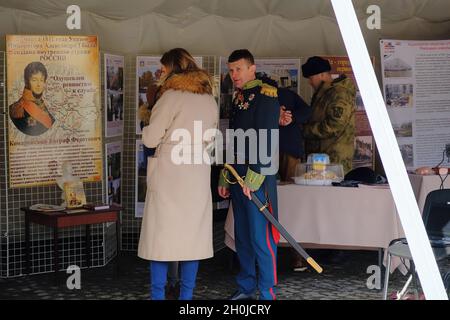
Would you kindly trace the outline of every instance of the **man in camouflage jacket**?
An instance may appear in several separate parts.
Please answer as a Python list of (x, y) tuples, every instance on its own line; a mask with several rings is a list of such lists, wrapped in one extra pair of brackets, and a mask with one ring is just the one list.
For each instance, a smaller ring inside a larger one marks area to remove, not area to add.
[(354, 153), (355, 125), (355, 98), (356, 90), (353, 82), (344, 75), (333, 80), (330, 73), (331, 67), (328, 60), (318, 57), (311, 57), (302, 67), (303, 76), (309, 79), (309, 83), (313, 87), (315, 91), (311, 101), (311, 106), (313, 109), (312, 115), (308, 123), (304, 127), (304, 134), (306, 142), (306, 150), (307, 154), (314, 153), (324, 153), (328, 154), (332, 163), (343, 164), (344, 174), (351, 170)]

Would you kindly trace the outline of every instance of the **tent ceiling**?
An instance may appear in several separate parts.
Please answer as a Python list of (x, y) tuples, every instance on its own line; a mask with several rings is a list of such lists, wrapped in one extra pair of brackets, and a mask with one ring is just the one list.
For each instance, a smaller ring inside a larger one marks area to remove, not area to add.
[[(6, 34), (98, 34), (102, 50), (106, 50), (125, 53), (159, 53), (176, 46), (183, 46), (197, 54), (227, 55), (234, 48), (247, 47), (259, 56), (300, 56), (314, 54), (346, 54), (331, 4), (329, 0), (127, 0), (0, 0), (0, 29)], [(378, 56), (378, 40), (382, 38), (415, 39), (450, 39), (450, 0), (353, 0), (370, 53)], [(80, 5), (82, 16), (82, 30), (69, 30), (65, 28), (66, 8), (72, 4)], [(364, 26), (368, 15), (365, 10), (371, 3), (381, 7), (382, 30), (369, 30)], [(1, 49), (4, 45), (4, 36), (0, 40)]]
[[(127, 20), (154, 13), (173, 18), (181, 18), (190, 16), (194, 13), (200, 15), (213, 15), (231, 19), (254, 19), (262, 16), (273, 15), (290, 20), (302, 20), (321, 15), (334, 17), (330, 1), (326, 0), (207, 0), (131, 0), (127, 1), (119, 0), (32, 0), (1, 0), (0, 7), (24, 11), (45, 17), (55, 17), (65, 13), (65, 9), (72, 4), (77, 4), (84, 11), (113, 20)], [(361, 14), (370, 4), (378, 4), (382, 9), (383, 18), (387, 21), (394, 21), (403, 20), (415, 17), (427, 20), (431, 22), (450, 21), (450, 1), (443, 0), (353, 0), (355, 6)]]

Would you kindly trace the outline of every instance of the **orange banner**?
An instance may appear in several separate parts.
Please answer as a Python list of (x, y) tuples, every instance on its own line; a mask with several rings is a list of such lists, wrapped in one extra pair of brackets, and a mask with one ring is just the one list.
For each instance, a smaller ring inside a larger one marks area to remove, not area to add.
[(6, 35), (7, 59), (7, 83), (9, 150), (9, 179), (11, 188), (53, 184), (56, 178), (61, 176), (61, 166), (64, 161), (71, 162), (74, 176), (80, 177), (84, 181), (102, 181), (102, 130), (100, 97), (99, 56), (97, 36)]

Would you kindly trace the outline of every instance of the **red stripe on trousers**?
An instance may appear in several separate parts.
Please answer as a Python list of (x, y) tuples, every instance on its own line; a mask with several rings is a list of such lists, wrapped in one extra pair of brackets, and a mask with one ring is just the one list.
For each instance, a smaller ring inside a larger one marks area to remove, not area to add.
[[(278, 244), (280, 239), (280, 234), (278, 230), (276, 229), (274, 225), (271, 225), (272, 233), (274, 240), (275, 244)], [(271, 204), (269, 200), (268, 205), (269, 203), (268, 208), (269, 212), (273, 215), (273, 209)]]
[(272, 296), (273, 300), (276, 300), (276, 297), (274, 293), (272, 288), (270, 288), (269, 291)]
[(277, 283), (277, 279), (276, 262), (275, 255), (273, 251), (270, 243), (269, 234), (269, 223), (267, 223), (266, 232), (266, 239), (267, 245), (271, 254), (272, 258), (274, 275), (274, 280), (276, 286)]

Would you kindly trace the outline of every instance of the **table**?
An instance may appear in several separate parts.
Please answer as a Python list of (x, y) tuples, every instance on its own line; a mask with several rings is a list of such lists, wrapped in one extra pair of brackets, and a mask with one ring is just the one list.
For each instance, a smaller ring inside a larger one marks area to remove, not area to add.
[[(362, 250), (378, 250), (380, 268), (386, 259), (383, 255), (383, 250), (387, 248), (391, 240), (405, 236), (399, 219), (391, 192), (388, 186), (369, 186), (361, 185), (357, 188), (328, 186), (312, 186), (288, 184), (286, 185), (278, 185), (278, 213), (280, 222), (297, 242), (301, 243), (304, 248), (316, 248)], [(234, 251), (234, 222), (231, 205), (230, 207), (225, 224), (225, 244)], [(406, 273), (399, 259), (393, 259), (391, 266), (392, 273), (399, 265), (401, 273)], [(280, 246), (287, 245), (287, 241), (281, 237)]]
[(54, 270), (55, 274), (59, 269), (59, 251), (58, 246), (59, 242), (58, 235), (58, 230), (62, 228), (85, 225), (85, 239), (86, 255), (88, 267), (91, 267), (91, 254), (90, 225), (95, 224), (109, 222), (116, 222), (117, 251), (119, 252), (120, 248), (120, 217), (119, 215), (122, 208), (118, 206), (112, 206), (108, 209), (102, 210), (90, 210), (86, 209), (81, 212), (75, 212), (80, 210), (76, 210), (61, 211), (46, 212), (33, 210), (29, 208), (21, 208), (21, 210), (25, 212), (25, 244), (26, 266), (26, 273), (30, 274), (30, 222), (54, 228), (53, 229)]
[[(369, 186), (361, 185), (357, 188), (326, 186), (309, 186), (290, 184), (288, 185), (278, 185), (278, 191), (279, 221), (297, 242), (302, 243), (303, 248), (356, 249), (372, 250), (387, 248), (391, 240), (405, 236), (390, 189), (382, 186)], [(409, 174), (409, 178), (421, 213), (422, 213), (426, 197), (430, 191), (439, 189), (441, 181), (438, 175), (423, 176), (421, 175)], [(234, 222), (231, 205), (230, 206), (225, 225), (225, 244), (234, 251)], [(391, 261), (391, 273), (399, 266), (401, 272), (405, 274), (406, 270), (398, 258)], [(279, 245), (284, 245), (288, 242), (281, 236)], [(450, 189), (450, 177), (445, 182), (444, 186)]]
[[(354, 249), (370, 249), (387, 248), (391, 240), (405, 236), (397, 213), (390, 189), (386, 187), (374, 186), (362, 186), (358, 188), (326, 186), (312, 186), (289, 184), (278, 186), (279, 221), (297, 242), (305, 244), (305, 247), (349, 248)], [(226, 237), (226, 244), (234, 250), (234, 221), (231, 207), (225, 224)], [(285, 239), (281, 238), (279, 243), (286, 243)]]

